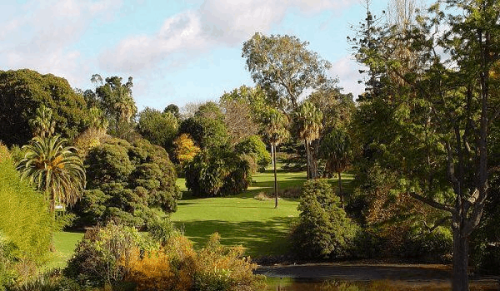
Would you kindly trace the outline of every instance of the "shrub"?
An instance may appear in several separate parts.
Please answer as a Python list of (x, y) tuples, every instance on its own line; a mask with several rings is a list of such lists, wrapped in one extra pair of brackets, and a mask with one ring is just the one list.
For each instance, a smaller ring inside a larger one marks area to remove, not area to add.
[(66, 277), (76, 280), (80, 285), (102, 286), (106, 284), (111, 285), (121, 281), (125, 278), (127, 271), (126, 266), (128, 266), (134, 248), (142, 248), (146, 249), (151, 247), (151, 242), (147, 236), (140, 235), (135, 228), (119, 225), (112, 222), (102, 228), (97, 227), (87, 231), (83, 239), (77, 247), (74, 256), (69, 260), (68, 265), (64, 271)]
[(253, 271), (257, 266), (242, 256), (243, 251), (241, 247), (225, 247), (220, 244), (220, 238), (217, 234), (213, 234), (206, 246), (197, 253), (193, 248), (192, 244), (186, 237), (178, 235), (171, 236), (165, 244), (160, 249), (145, 253), (136, 248), (132, 253), (128, 267), (129, 271), (125, 279), (136, 284), (138, 290), (218, 290), (222, 291), (239, 290), (261, 290), (263, 281), (260, 276), (254, 276)]
[(241, 154), (254, 154), (255, 158), (255, 161), (258, 166), (259, 171), (264, 171), (266, 166), (271, 163), (271, 158), (270, 153), (266, 150), (266, 146), (259, 136), (254, 135), (246, 138), (235, 146), (235, 151)]
[(251, 181), (251, 173), (249, 164), (247, 160), (233, 151), (228, 146), (219, 148), (205, 149), (196, 156), (193, 161), (187, 164), (185, 168), (186, 176), (186, 185), (192, 192), (195, 196), (225, 196), (239, 193), (247, 188)]
[(133, 249), (128, 267), (129, 271), (125, 279), (136, 284), (138, 291), (143, 290), (192, 290), (193, 278), (195, 271), (196, 253), (193, 248), (191, 242), (184, 236), (175, 235), (169, 238), (165, 244), (159, 249), (145, 253), (137, 248)]
[(194, 290), (229, 290), (261, 290), (263, 286), (262, 277), (256, 276), (253, 273), (257, 266), (256, 264), (252, 264), (249, 258), (243, 257), (243, 249), (241, 246), (237, 247), (225, 247), (220, 244), (220, 236), (216, 232), (210, 238), (205, 247), (199, 252), (197, 261), (197, 271), (194, 280)]
[(177, 201), (182, 196), (175, 183), (176, 179), (175, 169), (166, 152), (162, 147), (151, 145), (147, 140), (137, 140), (131, 144), (125, 140), (117, 139), (109, 139), (91, 150), (86, 159), (88, 185), (83, 199), (74, 207), (74, 211), (80, 216), (79, 225), (94, 225), (112, 220), (119, 220), (126, 224), (141, 227), (147, 225), (148, 220), (155, 216), (150, 207), (158, 207), (167, 213), (174, 212), (177, 206)]
[(407, 233), (405, 239), (401, 253), (404, 257), (413, 258), (420, 258), (435, 261), (446, 261), (446, 256), (451, 257), (453, 245), (453, 237), (450, 229), (442, 227), (437, 227), (433, 232), (424, 231), (426, 232), (419, 231), (419, 228), (415, 228)]
[(358, 228), (346, 215), (345, 211), (341, 208), (339, 198), (335, 196), (331, 187), (327, 180), (310, 180), (304, 184), (302, 197), (298, 208), (301, 212), (298, 225), (296, 225), (292, 233), (292, 238), (295, 250), (298, 255), (305, 258), (332, 258), (346, 256), (349, 251), (349, 245), (355, 238)]

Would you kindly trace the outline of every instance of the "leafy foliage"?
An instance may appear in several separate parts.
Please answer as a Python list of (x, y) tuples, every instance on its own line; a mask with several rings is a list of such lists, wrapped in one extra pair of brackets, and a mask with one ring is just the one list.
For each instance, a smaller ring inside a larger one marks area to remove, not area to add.
[(118, 225), (114, 223), (109, 223), (106, 227), (90, 229), (86, 233), (84, 238), (77, 247), (74, 256), (69, 260), (67, 268), (64, 271), (65, 276), (75, 280), (82, 286), (102, 286), (106, 284), (111, 286), (124, 279), (128, 271), (124, 262), (129, 262), (132, 256), (132, 251), (136, 248), (147, 248), (151, 247), (152, 243), (147, 237), (140, 234), (135, 228)]
[(179, 129), (179, 133), (184, 133), (189, 134), (200, 148), (219, 147), (228, 143), (229, 137), (224, 121), (224, 116), (216, 103), (208, 102), (199, 107), (194, 116), (184, 120), (182, 122)]
[(139, 113), (138, 131), (145, 139), (149, 140), (152, 144), (159, 145), (167, 149), (171, 147), (173, 140), (177, 134), (178, 128), (178, 124), (177, 119), (174, 114), (169, 112), (163, 113), (158, 110), (147, 107)]
[(19, 162), (18, 169), (22, 174), (22, 179), (27, 179), (36, 186), (38, 190), (42, 192), (50, 202), (50, 210), (54, 213), (56, 204), (73, 205), (76, 203), (83, 193), (86, 181), (86, 177), (82, 161), (76, 152), (75, 147), (68, 147), (64, 146), (65, 140), (56, 135), (47, 137), (36, 137), (31, 141), (29, 145), (23, 146), (25, 154), (24, 158)]
[(301, 211), (299, 223), (293, 231), (292, 235), (295, 251), (298, 255), (307, 258), (332, 258), (341, 257), (347, 255), (353, 241), (357, 234), (358, 228), (346, 215), (345, 211), (339, 206), (339, 198), (335, 196), (332, 189), (327, 180), (317, 179), (319, 180), (309, 180), (304, 185), (300, 204), (298, 209)]
[(88, 185), (84, 198), (74, 209), (82, 218), (80, 223), (93, 225), (113, 219), (117, 219), (131, 225), (144, 226), (146, 222), (154, 216), (150, 207), (160, 207), (163, 211), (172, 212), (176, 210), (177, 202), (180, 197), (180, 191), (175, 184), (176, 176), (175, 170), (165, 150), (158, 146), (154, 146), (145, 140), (137, 140), (132, 144), (124, 140), (112, 138), (105, 141), (90, 151), (85, 162), (87, 167)]
[(47, 108), (52, 109), (52, 117), (55, 122), (55, 132), (60, 134), (66, 138), (72, 138), (82, 131), (84, 127), (86, 118), (86, 103), (83, 97), (75, 92), (65, 79), (50, 74), (42, 75), (35, 71), (25, 69), (14, 71), (0, 71), (0, 127), (2, 130), (0, 133), (0, 138), (6, 145), (10, 146), (14, 144), (23, 145), (27, 143), (33, 136), (32, 128), (28, 121), (35, 119), (36, 113), (36, 109), (43, 105)]
[(200, 152), (200, 148), (197, 146), (195, 144), (189, 135), (190, 134), (182, 134), (177, 138), (175, 139), (174, 144), (175, 150), (174, 150), (177, 161), (182, 165), (193, 160), (196, 155)]
[(251, 181), (251, 172), (249, 162), (228, 147), (222, 147), (218, 148), (211, 148), (202, 150), (193, 160), (185, 166), (186, 178), (186, 185), (192, 192), (195, 196), (225, 196), (239, 193), (247, 188)]
[(326, 70), (331, 66), (328, 62), (321, 59), (317, 54), (306, 49), (308, 42), (301, 42), (297, 37), (285, 35), (277, 35), (265, 36), (257, 32), (252, 38), (244, 43), (242, 56), (246, 59), (246, 65), (252, 76), (253, 80), (268, 92), (268, 97), (276, 99), (270, 103), (280, 104), (281, 110), (294, 109), (298, 108), (298, 98), (306, 88), (317, 88), (326, 81)]
[(34, 190), (32, 186), (26, 181), (21, 180), (19, 174), (16, 170), (7, 149), (4, 145), (0, 144), (0, 207), (3, 211), (0, 211), (0, 289), (5, 285), (12, 284), (16, 280), (26, 280), (31, 275), (30, 268), (23, 269), (28, 272), (20, 272), (22, 266), (28, 266), (41, 263), (47, 254), (51, 240), (52, 224), (52, 219), (48, 211), (48, 204), (40, 194)]
[(193, 248), (192, 243), (183, 236), (172, 236), (162, 248), (142, 255), (139, 250), (135, 250), (129, 264), (130, 271), (126, 279), (136, 283), (138, 290), (217, 290), (223, 291), (242, 290), (261, 290), (263, 283), (262, 278), (253, 274), (256, 265), (251, 263), (249, 259), (243, 257), (242, 247), (225, 247), (220, 244), (220, 238), (219, 234), (213, 234), (204, 248), (197, 252)]
[(239, 143), (235, 147), (235, 151), (241, 154), (249, 154), (255, 156), (255, 160), (258, 166), (260, 171), (265, 170), (265, 167), (270, 164), (271, 160), (271, 156), (267, 150), (265, 145), (259, 136), (253, 135), (246, 138)]

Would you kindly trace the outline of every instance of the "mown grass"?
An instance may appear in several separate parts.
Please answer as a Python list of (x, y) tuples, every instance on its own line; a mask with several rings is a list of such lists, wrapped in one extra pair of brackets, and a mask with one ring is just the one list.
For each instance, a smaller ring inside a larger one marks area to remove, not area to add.
[(76, 247), (79, 242), (83, 237), (83, 232), (56, 232), (53, 238), (53, 242), (55, 251), (50, 253), (48, 262), (44, 265), (44, 269), (49, 270), (49, 269), (64, 268), (74, 252)]
[[(259, 173), (254, 176), (252, 185), (247, 191), (234, 196), (222, 198), (194, 198), (187, 190), (184, 184), (184, 179), (179, 179), (178, 184), (184, 192), (183, 200), (179, 201), (178, 211), (171, 216), (172, 221), (199, 247), (204, 244), (212, 233), (217, 232), (221, 235), (223, 244), (230, 245), (243, 245), (246, 249), (246, 253), (253, 257), (283, 255), (289, 251), (289, 242), (288, 237), (292, 224), (298, 217), (299, 213), (297, 207), (299, 203), (297, 199), (280, 199), (278, 208), (274, 209), (274, 198), (262, 201), (253, 198), (262, 191), (272, 198), (274, 191), (274, 174), (270, 168), (263, 173)], [(278, 174), (279, 190), (300, 187), (306, 180), (306, 172), (300, 172), (286, 173), (280, 170)], [(352, 178), (346, 175), (344, 178), (346, 187)]]

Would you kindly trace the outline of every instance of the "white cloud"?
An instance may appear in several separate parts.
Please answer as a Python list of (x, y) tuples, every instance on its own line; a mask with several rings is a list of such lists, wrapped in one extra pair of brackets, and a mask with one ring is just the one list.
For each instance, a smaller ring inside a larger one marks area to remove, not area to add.
[(346, 56), (341, 58), (333, 63), (331, 68), (329, 71), (329, 75), (340, 80), (339, 86), (344, 88), (343, 93), (353, 93), (354, 98), (357, 99), (357, 96), (364, 92), (364, 84), (358, 84), (358, 81), (364, 77), (358, 72), (361, 68), (359, 64), (350, 56)]
[(178, 14), (165, 20), (164, 24), (158, 32), (152, 35), (136, 35), (123, 40), (115, 47), (104, 52), (100, 58), (101, 65), (108, 70), (125, 72), (134, 74), (153, 69), (175, 54), (188, 55), (194, 56), (218, 46), (231, 46), (240, 45), (245, 40), (250, 38), (256, 31), (266, 33), (275, 25), (281, 23), (289, 9), (295, 7), (303, 13), (314, 14), (328, 9), (332, 10), (344, 8), (353, 3), (348, 0), (286, 0), (282, 1), (260, 0), (237, 1), (233, 0), (204, 0), (200, 8)]
[(121, 0), (102, 0), (98, 1), (84, 0), (64, 0), (42, 1), (33, 0), (10, 9), (9, 14), (3, 17), (6, 23), (5, 28), (0, 35), (0, 52), (4, 57), (0, 64), (11, 69), (24, 68), (31, 68), (44, 73), (52, 73), (64, 76), (72, 83), (80, 79), (85, 75), (81, 73), (87, 66), (88, 61), (82, 59), (80, 51), (70, 47), (78, 41), (89, 25), (98, 17), (109, 18), (111, 7), (116, 7), (121, 4)]

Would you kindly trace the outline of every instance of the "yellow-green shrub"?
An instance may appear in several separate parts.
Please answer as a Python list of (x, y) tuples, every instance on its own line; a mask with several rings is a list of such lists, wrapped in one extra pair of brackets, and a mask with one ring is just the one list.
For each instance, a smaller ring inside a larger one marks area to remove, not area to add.
[(176, 290), (180, 291), (187, 290), (221, 290), (261, 290), (263, 283), (262, 278), (252, 274), (257, 265), (251, 263), (249, 259), (243, 257), (243, 249), (239, 247), (225, 247), (220, 244), (220, 238), (219, 234), (214, 234), (204, 248), (197, 252), (193, 249), (192, 243), (186, 237), (178, 235), (170, 238), (165, 245), (158, 250), (145, 253), (136, 248), (133, 252), (129, 263), (122, 262), (123, 265), (127, 264), (128, 271), (125, 280), (135, 283), (138, 291), (145, 290)]
[(130, 281), (135, 283), (138, 291), (145, 290), (191, 290), (193, 283), (192, 279), (195, 272), (195, 267), (196, 253), (193, 248), (191, 243), (185, 236), (173, 236), (167, 242), (165, 246), (145, 254), (137, 248), (133, 250), (128, 266), (129, 270), (125, 280)]

